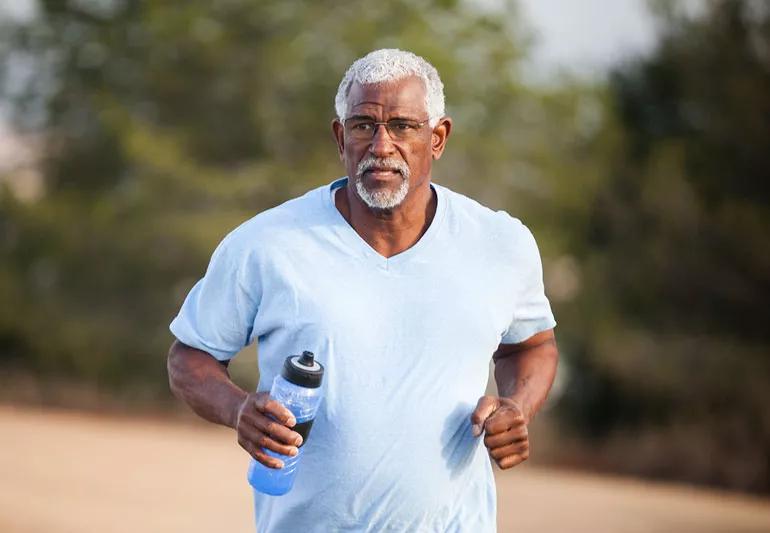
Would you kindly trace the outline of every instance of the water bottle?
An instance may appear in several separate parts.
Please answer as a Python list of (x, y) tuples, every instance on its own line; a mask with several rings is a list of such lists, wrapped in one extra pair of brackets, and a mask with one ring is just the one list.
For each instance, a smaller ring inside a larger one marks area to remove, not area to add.
[(303, 453), (303, 447), (306, 441), (321, 400), (321, 385), (324, 369), (322, 365), (314, 360), (313, 352), (305, 351), (300, 355), (293, 355), (286, 358), (281, 374), (275, 377), (270, 394), (271, 398), (279, 402), (291, 411), (296, 420), (296, 424), (292, 429), (302, 436), (303, 441), (294, 457), (283, 455), (264, 448), (265, 453), (283, 461), (284, 465), (281, 469), (268, 468), (252, 458), (249, 466), (247, 478), (252, 487), (261, 492), (271, 495), (281, 495), (287, 493), (292, 488), (299, 463)]

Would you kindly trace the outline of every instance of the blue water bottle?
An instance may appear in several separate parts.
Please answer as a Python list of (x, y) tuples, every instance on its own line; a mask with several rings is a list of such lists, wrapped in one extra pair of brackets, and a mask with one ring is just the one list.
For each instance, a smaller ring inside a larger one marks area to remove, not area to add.
[(315, 360), (313, 352), (305, 351), (300, 355), (293, 355), (286, 358), (281, 374), (274, 378), (270, 396), (290, 410), (296, 419), (296, 424), (292, 429), (302, 436), (303, 441), (294, 457), (281, 455), (265, 448), (265, 453), (283, 461), (284, 467), (280, 469), (266, 467), (252, 458), (249, 466), (247, 478), (252, 487), (261, 492), (271, 495), (282, 495), (288, 492), (293, 486), (297, 468), (303, 453), (303, 447), (306, 441), (321, 400), (321, 386), (324, 370), (323, 366)]

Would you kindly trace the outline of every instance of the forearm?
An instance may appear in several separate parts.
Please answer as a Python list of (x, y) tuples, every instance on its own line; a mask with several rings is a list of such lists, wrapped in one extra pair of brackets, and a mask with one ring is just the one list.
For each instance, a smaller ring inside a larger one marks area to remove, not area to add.
[(518, 345), (502, 345), (494, 355), (495, 365), (494, 374), (500, 396), (509, 398), (518, 403), (521, 407), (527, 422), (531, 421), (544, 403), (554, 381), (558, 362), (558, 351), (553, 331), (541, 333)]
[(212, 356), (204, 352), (175, 341), (169, 350), (168, 363), (169, 385), (174, 395), (184, 401), (201, 417), (212, 422), (234, 428), (237, 420), (238, 408), (248, 394), (232, 382), (225, 366), (221, 364)]

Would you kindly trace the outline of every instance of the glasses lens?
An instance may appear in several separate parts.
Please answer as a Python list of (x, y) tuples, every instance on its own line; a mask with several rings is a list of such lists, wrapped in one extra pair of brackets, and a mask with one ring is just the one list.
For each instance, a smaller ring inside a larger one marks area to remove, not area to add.
[[(423, 124), (417, 121), (408, 119), (393, 119), (384, 124), (391, 138), (397, 140), (407, 140), (415, 137), (417, 133)], [(351, 138), (359, 140), (370, 140), (374, 135), (378, 126), (383, 124), (374, 121), (362, 119), (352, 119), (345, 121), (344, 125), (346, 132)]]
[(347, 133), (350, 137), (357, 139), (370, 139), (373, 135), (376, 127), (374, 121), (356, 119), (351, 120), (345, 120), (344, 126)]
[(416, 134), (420, 127), (420, 124), (416, 121), (404, 119), (393, 119), (386, 124), (391, 137), (401, 140), (412, 138)]

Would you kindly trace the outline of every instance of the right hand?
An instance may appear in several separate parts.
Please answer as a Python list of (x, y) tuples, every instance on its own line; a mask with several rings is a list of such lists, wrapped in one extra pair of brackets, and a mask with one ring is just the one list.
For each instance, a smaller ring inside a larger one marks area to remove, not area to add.
[(283, 467), (282, 461), (265, 453), (265, 448), (286, 456), (296, 456), (303, 437), (289, 428), (296, 424), (296, 419), (288, 409), (275, 400), (270, 398), (269, 392), (249, 393), (238, 407), (235, 427), (237, 434), (238, 442), (255, 460), (268, 467), (278, 469)]

